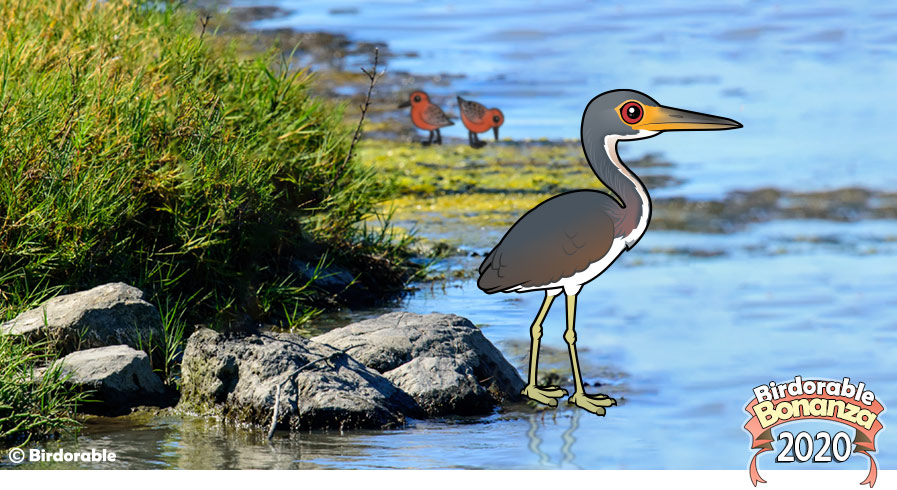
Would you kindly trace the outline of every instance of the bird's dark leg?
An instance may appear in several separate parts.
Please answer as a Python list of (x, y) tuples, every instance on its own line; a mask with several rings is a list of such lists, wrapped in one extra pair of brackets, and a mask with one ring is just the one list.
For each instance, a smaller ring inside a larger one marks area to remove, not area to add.
[(442, 145), (442, 141), (440, 129), (438, 128), (435, 130), (436, 134), (436, 144), (441, 145)]
[(473, 147), (476, 148), (481, 148), (487, 145), (486, 144), (486, 143), (478, 138), (478, 135), (475, 133), (473, 133), (473, 141), (474, 139)]
[(433, 130), (429, 131), (429, 137), (428, 141), (422, 143), (423, 146), (428, 146), (432, 144), (434, 136), (434, 132), (432, 131)]
[(584, 392), (575, 344), (576, 343), (575, 322), (576, 294), (566, 294), (566, 300), (567, 328), (563, 337), (568, 344), (571, 363), (574, 377), (575, 389), (574, 394), (569, 398), (568, 403), (575, 405), (597, 415), (602, 416), (606, 413), (605, 407), (616, 405), (616, 401), (614, 399), (602, 394), (594, 395), (588, 395)]
[(472, 131), (468, 131), (468, 136), (469, 144), (472, 148), (476, 148), (476, 147), (474, 143), (474, 135), (475, 135)]
[(531, 327), (531, 349), (529, 361), (529, 369), (528, 382), (521, 394), (537, 402), (548, 405), (553, 407), (557, 407), (557, 398), (567, 395), (566, 391), (556, 386), (545, 386), (541, 387), (537, 386), (537, 369), (539, 348), (542, 335), (542, 325), (553, 301), (555, 296), (546, 292), (542, 305)]

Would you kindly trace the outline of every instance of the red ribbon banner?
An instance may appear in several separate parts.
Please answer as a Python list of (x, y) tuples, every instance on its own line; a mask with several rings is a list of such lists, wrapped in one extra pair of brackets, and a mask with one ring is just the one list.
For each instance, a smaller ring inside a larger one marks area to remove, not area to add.
[[(751, 434), (752, 440), (751, 448), (759, 450), (753, 456), (749, 465), (749, 474), (752, 484), (756, 487), (758, 483), (766, 483), (757, 470), (757, 457), (762, 453), (773, 449), (772, 428), (787, 423), (804, 420), (827, 420), (847, 425), (857, 431), (852, 444), (856, 445), (853, 452), (863, 454), (869, 458), (870, 466), (867, 478), (859, 484), (868, 484), (872, 489), (877, 479), (877, 467), (875, 459), (870, 453), (875, 451), (875, 436), (883, 427), (878, 417), (885, 407), (876, 399), (868, 406), (854, 398), (813, 393), (807, 394), (786, 395), (775, 400), (761, 402), (756, 398), (752, 399), (745, 409), (751, 417), (743, 427)], [(803, 380), (804, 383), (817, 383), (817, 380)], [(831, 381), (819, 381), (827, 384)]]

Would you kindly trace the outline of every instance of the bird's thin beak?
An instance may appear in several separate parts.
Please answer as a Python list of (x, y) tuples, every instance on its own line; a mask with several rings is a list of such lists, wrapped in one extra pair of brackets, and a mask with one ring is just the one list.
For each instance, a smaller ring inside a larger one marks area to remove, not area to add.
[(497, 127), (493, 127), (494, 137), (495, 135), (495, 141), (499, 141), (499, 128)]
[(398, 105), (398, 108), (405, 108), (410, 107), (411, 103), (409, 103), (411, 102), (406, 100)]
[(643, 119), (637, 124), (633, 125), (633, 128), (654, 131), (706, 130), (724, 130), (742, 128), (741, 124), (731, 119), (702, 113), (662, 106), (657, 107), (645, 106)]

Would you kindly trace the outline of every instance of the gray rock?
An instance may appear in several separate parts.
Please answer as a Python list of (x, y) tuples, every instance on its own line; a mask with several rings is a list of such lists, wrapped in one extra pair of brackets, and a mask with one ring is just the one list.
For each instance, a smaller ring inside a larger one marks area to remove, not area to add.
[(412, 360), (384, 374), (384, 376), (407, 393), (412, 394), (421, 407), (430, 414), (465, 414), (488, 413), (494, 407), (495, 401), (484, 387), (480, 385), (472, 368), (455, 358), (443, 357), (420, 357)]
[(136, 348), (162, 337), (161, 316), (156, 308), (145, 300), (141, 290), (123, 283), (110, 283), (88, 290), (56, 297), (0, 326), (0, 334), (22, 335), (31, 341), (49, 340), (61, 354), (89, 348), (123, 344)]
[(406, 416), (414, 417), (423, 415), (414, 400), (383, 377), (341, 351), (294, 335), (282, 334), (221, 334), (208, 329), (200, 329), (189, 338), (182, 364), (181, 408), (203, 414), (214, 413), (233, 420), (265, 426), (270, 424), (275, 404), (276, 387), (280, 386), (278, 427), (292, 430), (325, 428), (330, 429), (383, 428), (403, 425)]
[(430, 415), (451, 414), (486, 414), (505, 399), (517, 400), (524, 384), (517, 371), (502, 355), (498, 349), (468, 320), (459, 316), (433, 313), (426, 315), (397, 312), (336, 329), (312, 339), (344, 351), (369, 367), (382, 373), (398, 387), (412, 396)]
[(124, 345), (118, 345), (90, 349), (72, 353), (59, 360), (63, 376), (68, 376), (67, 383), (83, 390), (93, 390), (88, 399), (97, 401), (81, 404), (81, 409), (90, 413), (126, 413), (131, 407), (143, 405), (160, 405), (166, 403), (167, 391), (160, 379), (152, 370), (146, 353)]

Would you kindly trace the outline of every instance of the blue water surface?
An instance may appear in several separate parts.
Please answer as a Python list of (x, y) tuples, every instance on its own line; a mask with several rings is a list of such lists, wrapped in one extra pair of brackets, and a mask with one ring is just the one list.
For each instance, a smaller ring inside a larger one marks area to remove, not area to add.
[[(694, 197), (719, 195), (727, 190), (771, 186), (800, 190), (859, 186), (883, 189), (897, 189), (893, 158), (897, 147), (893, 117), (897, 109), (892, 87), (897, 79), (897, 6), (884, 2), (780, 2), (746, 1), (679, 2), (652, 0), (636, 2), (475, 1), (439, 2), (422, 1), (310, 2), (295, 0), (237, 1), (236, 5), (278, 5), (290, 14), (256, 23), (256, 27), (339, 32), (356, 41), (384, 41), (395, 54), (386, 60), (390, 72), (460, 75), (447, 86), (423, 86), (452, 105), (456, 92), (502, 109), (507, 117), (501, 136), (513, 138), (578, 138), (582, 109), (591, 98), (607, 89), (628, 88), (646, 92), (662, 104), (732, 117), (745, 125), (744, 129), (715, 134), (681, 133), (638, 143), (637, 152), (661, 152), (683, 166), (684, 186), (674, 190)], [(459, 125), (445, 134), (465, 137)]]

